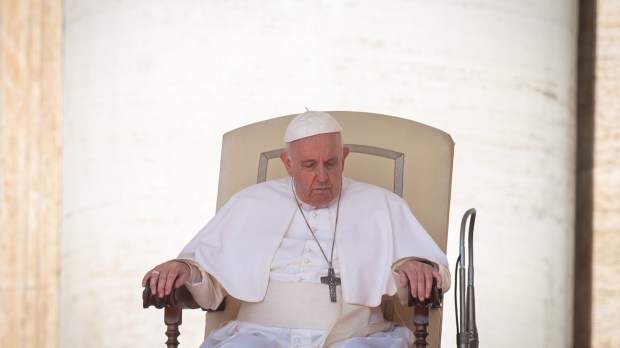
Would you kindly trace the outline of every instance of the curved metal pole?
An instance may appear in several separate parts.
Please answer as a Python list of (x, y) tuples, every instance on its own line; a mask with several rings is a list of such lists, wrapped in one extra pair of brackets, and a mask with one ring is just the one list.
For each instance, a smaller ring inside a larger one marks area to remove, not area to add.
[[(464, 215), (461, 223), (459, 257), (459, 279), (460, 309), (458, 316), (460, 320), (458, 327), (457, 338), (457, 348), (478, 348), (478, 334), (475, 319), (474, 273), (473, 260), (473, 235), (476, 212), (475, 208), (470, 208)], [(468, 245), (469, 259), (467, 284), (465, 281), (465, 232), (468, 219), (471, 215), (471, 219), (469, 225)]]
[(476, 212), (475, 209), (470, 209), (473, 210), (469, 226), (469, 233), (468, 244), (469, 250), (468, 277), (467, 296), (468, 318), (468, 325), (470, 348), (478, 348), (479, 343), (478, 340), (478, 334), (476, 322), (475, 307), (474, 278), (473, 246), (473, 236)]

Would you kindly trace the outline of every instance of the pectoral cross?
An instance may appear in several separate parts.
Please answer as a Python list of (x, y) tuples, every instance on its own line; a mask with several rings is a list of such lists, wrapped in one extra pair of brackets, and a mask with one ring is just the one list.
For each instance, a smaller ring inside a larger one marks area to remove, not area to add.
[(319, 279), (321, 279), (321, 283), (329, 285), (329, 289), (331, 302), (336, 302), (336, 286), (341, 284), (341, 278), (335, 276), (335, 272), (333, 268), (329, 266), (328, 271), (328, 275)]

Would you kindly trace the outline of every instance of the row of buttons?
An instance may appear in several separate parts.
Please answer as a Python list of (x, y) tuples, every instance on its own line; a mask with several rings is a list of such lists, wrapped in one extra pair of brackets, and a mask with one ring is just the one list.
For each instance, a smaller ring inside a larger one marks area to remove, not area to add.
[[(304, 252), (309, 254), (314, 253), (316, 249), (314, 247), (308, 246), (304, 249)], [(302, 259), (303, 264), (308, 265), (312, 263), (312, 261), (311, 257), (306, 257)], [(310, 214), (311, 218), (316, 218), (320, 215), (319, 214), (316, 210), (312, 210)], [(305, 278), (300, 275), (296, 277), (296, 282), (301, 282), (305, 281)], [(314, 226), (310, 226), (311, 231), (315, 233), (318, 231), (318, 228)], [(313, 239), (309, 239), (305, 242), (311, 244), (316, 243)], [(299, 342), (299, 338), (295, 338), (295, 342)], [(296, 344), (295, 346), (296, 348), (300, 345)], [(316, 258), (316, 255), (312, 255), (315, 256)]]
[[(304, 250), (304, 252), (308, 254), (312, 254), (315, 250), (313, 247), (309, 246), (307, 246)], [(302, 261), (304, 264), (308, 265), (312, 263), (312, 261), (309, 257), (305, 257)], [(302, 276), (299, 276), (295, 279), (299, 282), (302, 282), (306, 279)], [(313, 243), (316, 241), (312, 240), (306, 240), (306, 243)]]

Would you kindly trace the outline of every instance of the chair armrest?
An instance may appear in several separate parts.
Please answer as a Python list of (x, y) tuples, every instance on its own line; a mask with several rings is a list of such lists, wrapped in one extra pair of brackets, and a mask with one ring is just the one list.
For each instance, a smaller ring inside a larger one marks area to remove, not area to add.
[(414, 298), (411, 294), (411, 285), (409, 284), (407, 289), (408, 291), (408, 307), (415, 306), (429, 308), (441, 308), (443, 301), (443, 294), (442, 290), (436, 286), (436, 281), (434, 278), (430, 297), (421, 302), (418, 298)]
[(175, 289), (168, 295), (161, 298), (158, 296), (151, 293), (149, 284), (147, 284), (144, 289), (142, 294), (143, 304), (143, 308), (147, 308), (153, 306), (159, 309), (166, 307), (179, 307), (182, 309), (196, 309), (201, 308), (194, 300), (191, 294), (185, 285)]

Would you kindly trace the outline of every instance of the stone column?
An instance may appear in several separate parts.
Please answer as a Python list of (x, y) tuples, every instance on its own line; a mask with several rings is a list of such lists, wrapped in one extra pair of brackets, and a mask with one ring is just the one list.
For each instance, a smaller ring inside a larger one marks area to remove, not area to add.
[(60, 182), (61, 57), (62, 13), (62, 0), (2, 0), (0, 4), (0, 344), (4, 347), (57, 347), (58, 341)]
[(620, 2), (609, 0), (597, 1), (596, 50), (596, 70), (594, 139), (593, 173), (593, 258), (592, 337), (591, 346), (608, 348), (620, 346), (620, 300), (620, 226), (620, 74)]

